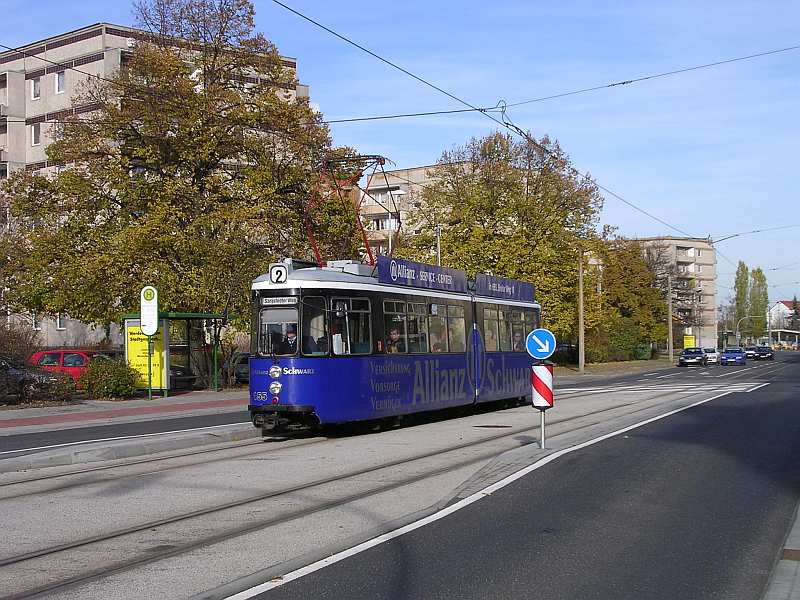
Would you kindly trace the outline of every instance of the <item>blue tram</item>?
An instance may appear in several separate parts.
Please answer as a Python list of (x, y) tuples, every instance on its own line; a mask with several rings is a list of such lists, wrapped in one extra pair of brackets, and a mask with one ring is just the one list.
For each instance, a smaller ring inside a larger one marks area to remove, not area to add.
[(335, 261), (322, 268), (288, 259), (270, 266), (270, 271), (252, 283), (253, 324), (250, 369), (250, 413), (253, 424), (265, 432), (297, 426), (313, 426), (382, 419), (408, 414), (510, 398), (530, 400), (530, 366), (532, 362), (524, 347), (525, 335), (539, 325), (540, 309), (531, 283), (480, 275), (471, 283), (462, 271), (380, 256), (375, 267), (349, 261)]

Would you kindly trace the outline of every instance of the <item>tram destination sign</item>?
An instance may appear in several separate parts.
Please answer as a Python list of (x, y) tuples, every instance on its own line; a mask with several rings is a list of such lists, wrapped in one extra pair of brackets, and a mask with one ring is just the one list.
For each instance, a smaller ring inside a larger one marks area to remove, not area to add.
[(378, 280), (382, 283), (461, 293), (467, 293), (467, 280), (466, 273), (458, 270), (419, 263), (411, 261), (383, 256), (377, 256)]
[(535, 293), (533, 283), (498, 277), (478, 273), (476, 277), (475, 284), (475, 295), (481, 296), (528, 302), (534, 302), (535, 298)]

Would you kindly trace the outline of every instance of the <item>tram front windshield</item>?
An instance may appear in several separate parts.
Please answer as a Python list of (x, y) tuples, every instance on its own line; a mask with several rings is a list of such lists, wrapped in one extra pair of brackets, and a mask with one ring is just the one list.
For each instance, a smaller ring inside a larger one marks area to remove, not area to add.
[(259, 320), (259, 353), (265, 355), (288, 356), (297, 354), (297, 348), (298, 316), (296, 308), (268, 308), (261, 310)]

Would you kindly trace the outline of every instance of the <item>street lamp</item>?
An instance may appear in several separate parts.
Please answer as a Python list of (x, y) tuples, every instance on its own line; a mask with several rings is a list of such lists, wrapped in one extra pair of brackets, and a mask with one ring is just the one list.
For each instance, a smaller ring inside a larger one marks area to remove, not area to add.
[(739, 331), (739, 327), (742, 321), (748, 319), (763, 318), (767, 317), (763, 315), (749, 315), (743, 317), (738, 320), (736, 326), (735, 330), (737, 342), (737, 345), (741, 346)]

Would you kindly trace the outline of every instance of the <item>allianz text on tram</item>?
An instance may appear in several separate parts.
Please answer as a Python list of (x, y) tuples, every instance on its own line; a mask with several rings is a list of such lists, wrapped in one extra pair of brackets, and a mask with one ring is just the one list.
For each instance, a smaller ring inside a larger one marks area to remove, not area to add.
[(253, 424), (266, 432), (291, 426), (312, 426), (371, 420), (509, 398), (530, 398), (530, 366), (533, 362), (523, 347), (526, 334), (539, 325), (540, 308), (530, 283), (479, 274), (472, 289), (465, 272), (380, 256), (375, 267), (348, 261), (329, 262), (327, 267), (311, 267), (288, 259), (270, 266), (270, 271), (252, 283), (253, 325), (249, 409)]

